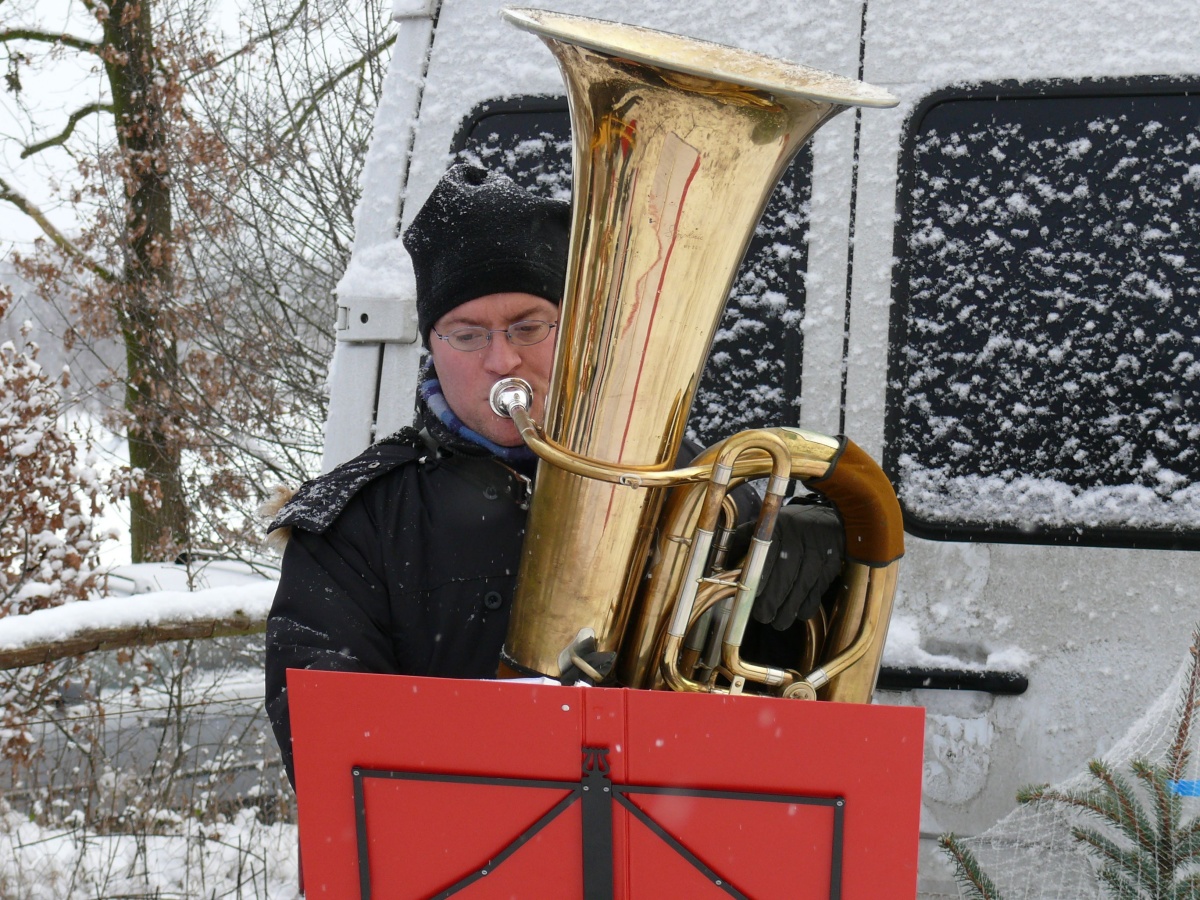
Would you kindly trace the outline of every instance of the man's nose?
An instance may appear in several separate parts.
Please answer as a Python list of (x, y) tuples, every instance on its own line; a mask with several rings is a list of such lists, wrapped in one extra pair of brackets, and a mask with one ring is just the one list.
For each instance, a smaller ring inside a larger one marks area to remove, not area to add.
[(498, 375), (506, 375), (515, 370), (521, 364), (521, 356), (518, 350), (508, 338), (507, 334), (500, 332), (493, 332), (491, 341), (486, 348), (482, 351), (485, 355), (485, 368), (491, 373)]

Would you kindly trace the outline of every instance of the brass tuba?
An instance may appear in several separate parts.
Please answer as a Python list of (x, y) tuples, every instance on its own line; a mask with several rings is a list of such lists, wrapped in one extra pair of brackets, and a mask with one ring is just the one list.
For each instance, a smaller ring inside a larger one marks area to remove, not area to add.
[[(872, 86), (755, 54), (636, 27), (524, 8), (502, 13), (511, 24), (539, 35), (554, 53), (566, 81), (573, 131), (574, 201), (568, 276), (544, 426), (530, 420), (527, 387), (503, 381), (493, 392), (493, 407), (515, 419), (526, 441), (541, 457), (500, 674), (559, 674), (574, 662), (586, 666), (579, 647), (617, 654), (618, 681), (627, 686), (738, 692), (749, 686), (790, 697), (817, 697), (865, 702), (874, 688), (903, 544), (899, 507), (890, 485), (876, 464), (849, 441), (786, 428), (745, 432), (702, 454), (690, 467), (672, 471), (696, 388), (736, 270), (776, 182), (802, 144), (823, 123), (849, 106), (893, 107), (896, 98)], [(825, 494), (837, 507), (845, 526), (847, 553), (840, 598), (827, 619), (809, 623), (809, 648), (793, 669), (744, 661), (739, 652), (777, 511), (792, 477)], [(730, 488), (749, 477), (771, 476), (751, 549), (740, 567), (726, 565), (722, 548), (731, 522)]]

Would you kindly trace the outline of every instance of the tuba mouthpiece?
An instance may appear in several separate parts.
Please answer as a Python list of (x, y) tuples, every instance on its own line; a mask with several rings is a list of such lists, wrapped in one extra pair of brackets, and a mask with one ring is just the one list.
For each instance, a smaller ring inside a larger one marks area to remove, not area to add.
[(489, 400), (492, 410), (499, 416), (506, 418), (512, 418), (512, 411), (516, 406), (529, 410), (532, 403), (533, 394), (531, 385), (522, 378), (511, 377), (502, 379), (494, 384), (491, 390)]

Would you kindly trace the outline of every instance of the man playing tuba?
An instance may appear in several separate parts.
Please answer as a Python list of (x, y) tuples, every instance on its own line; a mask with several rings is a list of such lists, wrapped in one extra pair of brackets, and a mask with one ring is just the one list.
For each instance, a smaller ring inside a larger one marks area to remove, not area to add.
[[(294, 781), (285, 673), (290, 668), (488, 679), (495, 676), (514, 591), (536, 461), (511, 420), (494, 414), (488, 400), (492, 384), (505, 377), (521, 377), (533, 387), (533, 417), (540, 419), (550, 377), (569, 246), (569, 204), (530, 195), (505, 176), (462, 163), (447, 171), (402, 238), (416, 273), (418, 328), (429, 354), (422, 373), (414, 424), (375, 444), (358, 457), (303, 485), (269, 527), (287, 537), (280, 583), (267, 624), (266, 706), (290, 777)], [(785, 506), (753, 617), (781, 632), (814, 610), (841, 569), (841, 529), (832, 510)]]

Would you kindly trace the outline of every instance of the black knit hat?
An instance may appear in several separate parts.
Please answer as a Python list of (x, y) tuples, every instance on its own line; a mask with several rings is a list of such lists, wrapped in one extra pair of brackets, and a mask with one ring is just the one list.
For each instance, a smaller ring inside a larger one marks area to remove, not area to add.
[(517, 292), (532, 294), (560, 304), (565, 283), (570, 224), (569, 203), (531, 195), (506, 176), (465, 162), (454, 166), (444, 175), (403, 236), (403, 242), (412, 259), (416, 278), (418, 325), (423, 342), (428, 346), (431, 327), (441, 317), (466, 301), (494, 293)]

